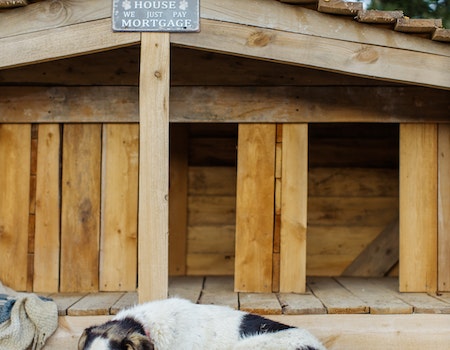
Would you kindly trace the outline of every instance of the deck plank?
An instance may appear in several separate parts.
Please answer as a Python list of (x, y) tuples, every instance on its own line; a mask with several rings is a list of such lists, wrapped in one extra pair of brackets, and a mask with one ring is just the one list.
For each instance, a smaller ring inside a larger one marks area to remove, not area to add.
[(67, 315), (67, 310), (81, 299), (87, 295), (87, 293), (53, 293), (55, 294), (50, 294), (48, 297), (52, 299), (57, 305), (58, 313), (59, 316), (63, 316)]
[(109, 315), (112, 307), (123, 294), (122, 292), (104, 292), (100, 293), (96, 293), (88, 294), (73, 305), (67, 309), (67, 315), (72, 316), (82, 316), (105, 315)]
[(278, 298), (282, 307), (283, 314), (288, 315), (295, 315), (318, 314), (326, 314), (327, 310), (320, 300), (310, 292), (304, 294), (284, 293), (279, 293)]
[(238, 294), (234, 292), (234, 281), (233, 277), (227, 276), (215, 276), (206, 278), (203, 291), (200, 299), (198, 304), (212, 304), (228, 306), (235, 309), (239, 308)]
[(178, 297), (188, 299), (194, 303), (198, 302), (203, 288), (204, 278), (199, 276), (178, 276), (176, 277), (171, 277), (169, 280), (169, 297)]
[(123, 309), (132, 307), (138, 303), (138, 296), (137, 292), (127, 292), (116, 301), (111, 307), (110, 312), (112, 315), (116, 315), (119, 311)]
[(306, 280), (308, 284), (315, 296), (319, 298), (327, 309), (328, 313), (335, 314), (350, 314), (369, 313), (369, 307), (367, 304), (344, 288), (337, 282), (333, 279), (325, 277), (311, 277)]
[(282, 308), (276, 294), (272, 293), (248, 293), (241, 292), (239, 295), (239, 302), (240, 310), (244, 311), (258, 314), (271, 315), (278, 315), (282, 314)]
[(406, 314), (414, 312), (412, 306), (406, 303), (393, 294), (388, 291), (372, 280), (374, 279), (346, 277), (338, 277), (337, 280), (340, 283), (352, 293), (366, 303), (370, 308), (370, 313), (377, 314)]

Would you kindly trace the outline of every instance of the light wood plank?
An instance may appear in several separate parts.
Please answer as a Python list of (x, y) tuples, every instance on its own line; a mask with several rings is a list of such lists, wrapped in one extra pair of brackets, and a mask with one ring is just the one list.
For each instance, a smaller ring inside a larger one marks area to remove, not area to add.
[(308, 175), (308, 124), (285, 124), (283, 128), (281, 198), (281, 220), (280, 243), (280, 292), (294, 292), (301, 293), (305, 292), (306, 284), (306, 247), (307, 225)]
[(319, 0), (318, 7), (318, 11), (321, 12), (334, 14), (345, 15), (355, 15), (363, 9), (363, 2), (355, 2), (340, 0)]
[(139, 232), (138, 255), (139, 302), (167, 298), (168, 292), (168, 230), (169, 156), (169, 97), (170, 63), (170, 45), (168, 33), (141, 33), (141, 47), (139, 104), (140, 116), (140, 148), (139, 171), (139, 205), (138, 228)]
[[(135, 124), (105, 124), (103, 128), (102, 175), (102, 195), (100, 261), (99, 282), (101, 291), (135, 291), (137, 282), (137, 222), (138, 200), (138, 168), (139, 126)], [(121, 255), (121, 259), (116, 258)]]
[(238, 293), (234, 292), (233, 288), (234, 286), (234, 282), (233, 277), (225, 276), (210, 276), (205, 279), (204, 286), (199, 302), (201, 304), (209, 304), (222, 305), (230, 307), (234, 309), (238, 309), (239, 307)]
[(438, 157), (438, 230), (438, 287), (439, 291), (448, 292), (450, 291), (450, 212), (450, 126), (439, 124)]
[(169, 278), (169, 297), (177, 297), (187, 299), (194, 303), (198, 302), (202, 291), (204, 282), (204, 278), (199, 276), (178, 276)]
[(234, 274), (235, 268), (235, 258), (234, 254), (226, 253), (188, 253), (187, 258), (187, 274), (197, 276), (211, 275), (222, 276), (229, 276)]
[(117, 313), (123, 309), (129, 308), (134, 306), (137, 305), (138, 301), (138, 296), (137, 292), (128, 292), (126, 293), (125, 293), (114, 303), (110, 309), (110, 314), (113, 315), (117, 314)]
[(237, 189), (236, 208), (236, 253), (235, 276), (235, 290), (250, 292), (272, 292), (272, 256), (274, 215), (275, 147), (276, 126), (268, 124), (256, 124), (248, 125), (240, 124), (239, 127), (238, 148)]
[(34, 275), (33, 288), (35, 292), (57, 292), (59, 287), (60, 237), (60, 215), (61, 211), (60, 202), (60, 157), (61, 147), (60, 126), (57, 124), (44, 124), (39, 126), (37, 165), (36, 202), (35, 242), (34, 259)]
[(192, 254), (199, 253), (197, 254), (208, 253), (220, 253), (234, 255), (235, 249), (235, 225), (219, 225), (217, 226), (197, 226), (189, 227), (188, 246), (188, 253)]
[(278, 297), (283, 310), (283, 314), (288, 315), (318, 314), (326, 314), (327, 310), (326, 309), (320, 300), (309, 291), (304, 294), (286, 293), (282, 293), (278, 294)]
[(73, 305), (67, 309), (67, 316), (86, 316), (109, 315), (111, 308), (124, 294), (120, 292), (105, 292), (103, 293), (98, 293), (88, 294)]
[(1, 195), (0, 206), (0, 280), (9, 287), (19, 291), (25, 291), (27, 287), (28, 249), (28, 228), (29, 216), (30, 180), (31, 125), (18, 125), (0, 124), (0, 174), (0, 191)]
[(311, 289), (315, 296), (319, 298), (327, 309), (327, 312), (331, 314), (342, 314), (369, 313), (369, 307), (366, 303), (344, 288), (334, 280), (329, 278), (315, 277), (308, 277), (308, 287)]
[(276, 295), (272, 293), (245, 293), (241, 292), (239, 295), (239, 300), (240, 310), (247, 312), (263, 315), (279, 315), (283, 312), (280, 304)]
[(187, 224), (188, 202), (188, 156), (189, 142), (188, 127), (185, 125), (171, 125), (170, 132), (169, 183), (169, 275), (186, 275), (186, 260), (188, 232)]
[(98, 291), (99, 285), (98, 275), (99, 269), (100, 202), (101, 145), (101, 124), (71, 124), (64, 126), (63, 143), (62, 172), (61, 244), (60, 292), (87, 292)]
[(87, 295), (86, 293), (56, 293), (58, 294), (53, 294), (49, 295), (49, 299), (50, 297), (57, 305), (58, 310), (58, 314), (59, 316), (63, 316), (67, 315), (67, 310), (73, 305)]
[(400, 292), (437, 292), (437, 218), (438, 214), (437, 207), (437, 124), (401, 124), (400, 129), (400, 268), (399, 272), (400, 284)]

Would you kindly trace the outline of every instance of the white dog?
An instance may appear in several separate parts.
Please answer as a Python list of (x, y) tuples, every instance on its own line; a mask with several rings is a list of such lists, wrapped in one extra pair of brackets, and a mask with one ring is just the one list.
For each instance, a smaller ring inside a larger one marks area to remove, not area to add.
[(120, 312), (110, 321), (98, 326), (94, 326), (86, 329), (79, 340), (78, 350), (223, 350), (241, 349), (274, 350), (325, 350), (324, 346), (314, 337), (308, 331), (279, 323), (260, 316), (236, 310), (223, 306), (194, 304), (184, 299), (172, 298), (166, 300), (156, 301), (135, 306)]

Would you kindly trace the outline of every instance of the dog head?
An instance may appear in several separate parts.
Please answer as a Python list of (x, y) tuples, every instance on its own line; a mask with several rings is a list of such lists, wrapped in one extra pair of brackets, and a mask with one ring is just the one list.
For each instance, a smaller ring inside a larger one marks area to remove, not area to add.
[(154, 350), (154, 346), (149, 337), (145, 333), (144, 326), (132, 318), (125, 318), (125, 319), (109, 321), (101, 325), (90, 327), (84, 330), (78, 344), (78, 350)]

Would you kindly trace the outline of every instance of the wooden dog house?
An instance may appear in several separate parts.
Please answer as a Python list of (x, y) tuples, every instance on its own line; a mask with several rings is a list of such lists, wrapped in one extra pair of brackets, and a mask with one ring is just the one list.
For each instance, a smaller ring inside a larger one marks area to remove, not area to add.
[(367, 13), (357, 4), (331, 0), (302, 6), (272, 0), (201, 0), (201, 31), (197, 33), (112, 33), (110, 0), (68, 1), (37, 1), (22, 7), (0, 11), (0, 169), (0, 280), (16, 290), (48, 293), (138, 292), (140, 301), (167, 297), (170, 276), (234, 276), (234, 293), (303, 293), (310, 290), (306, 276), (398, 276), (399, 292), (450, 293), (450, 57), (449, 32), (436, 20), (410, 20), (396, 13)]

